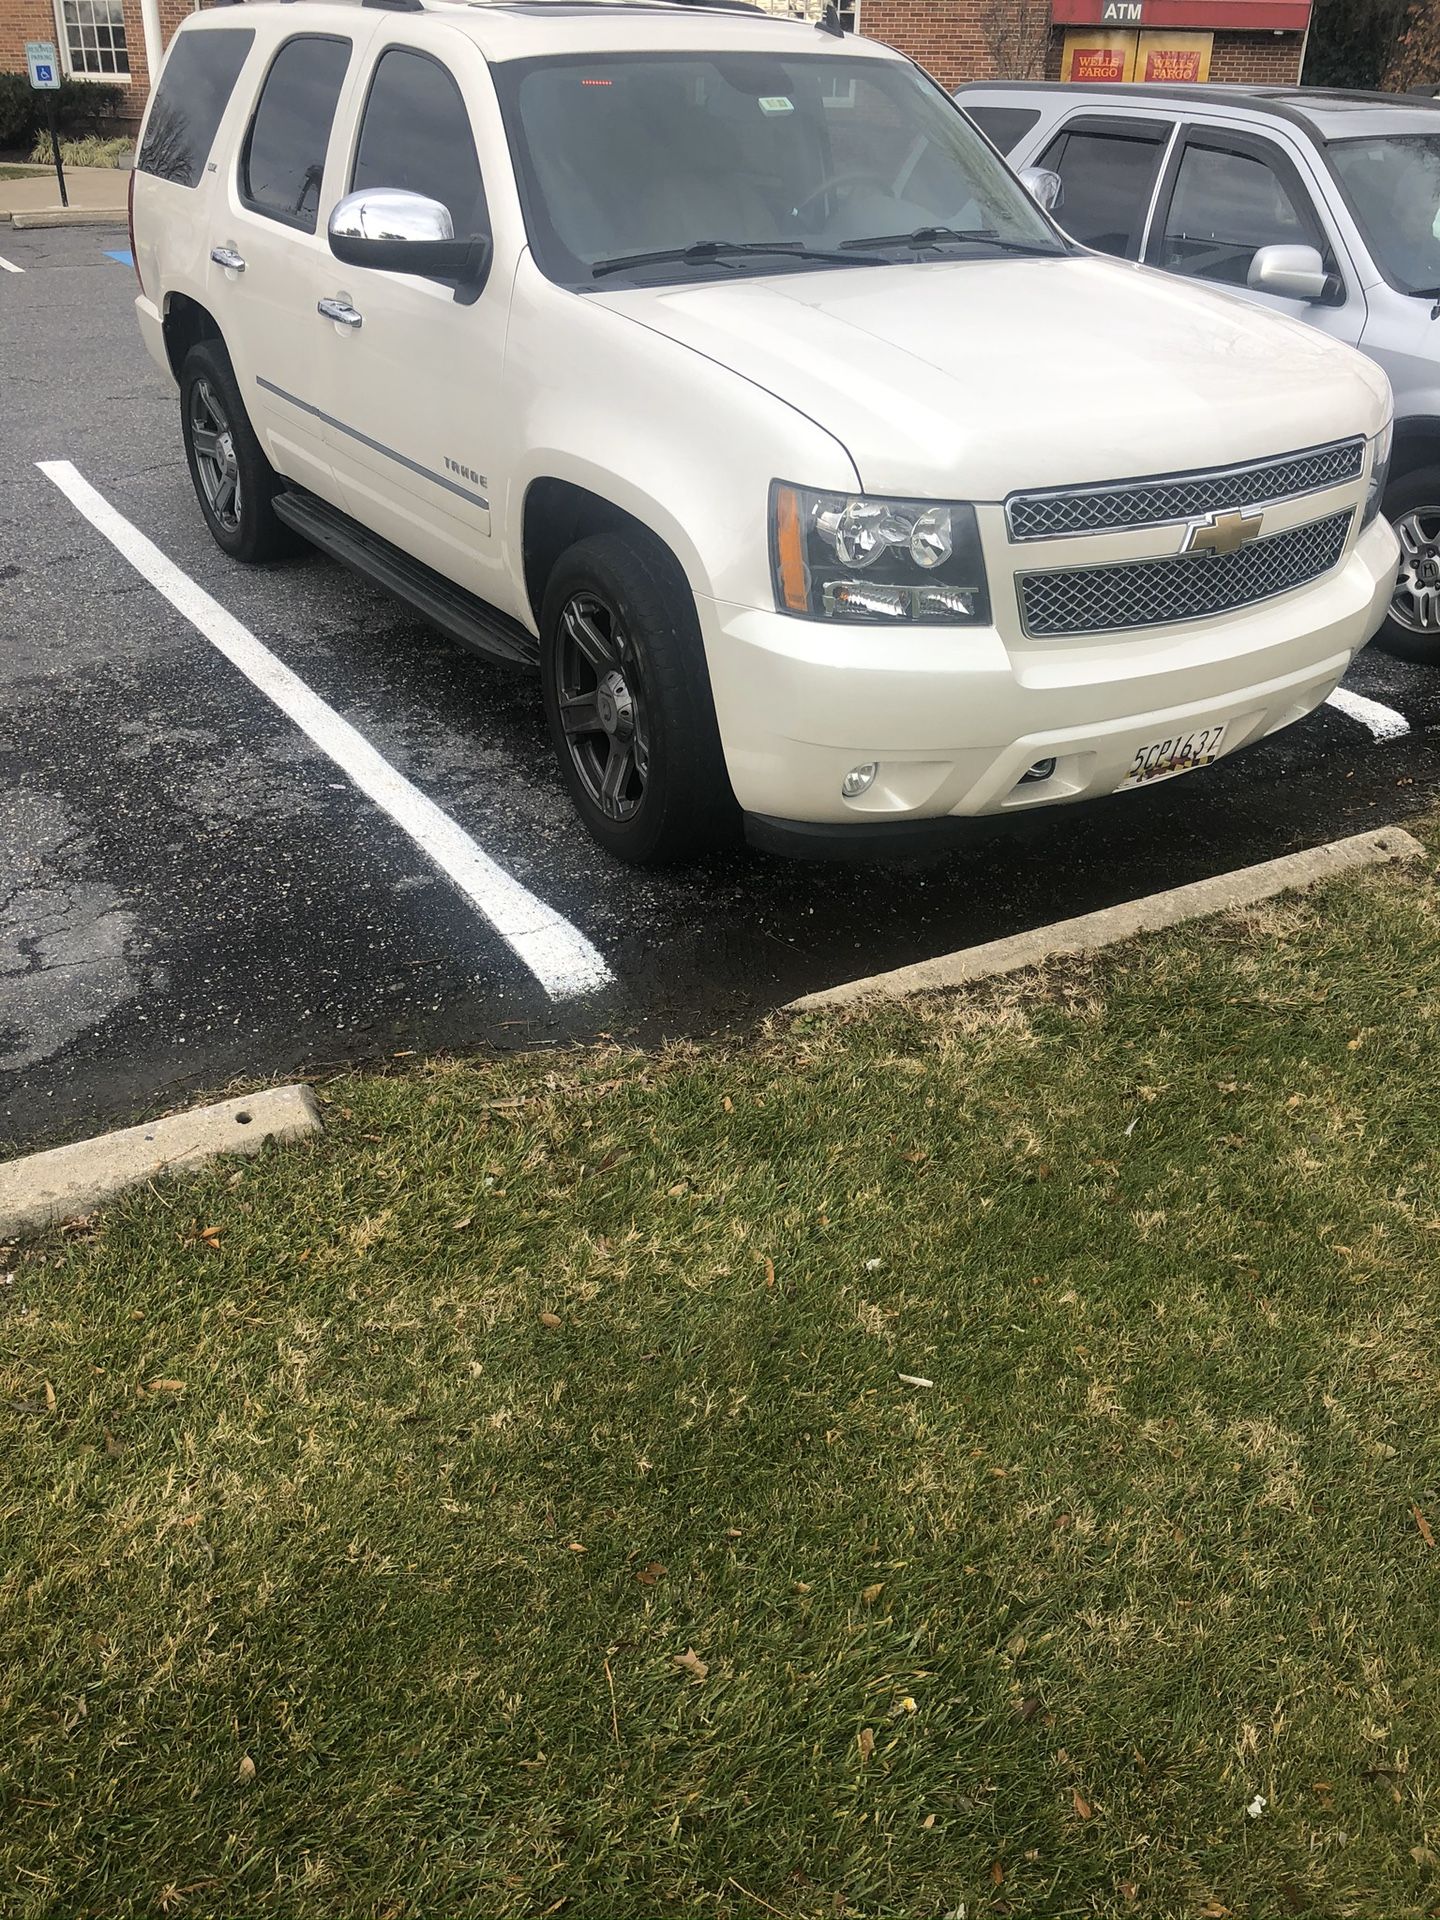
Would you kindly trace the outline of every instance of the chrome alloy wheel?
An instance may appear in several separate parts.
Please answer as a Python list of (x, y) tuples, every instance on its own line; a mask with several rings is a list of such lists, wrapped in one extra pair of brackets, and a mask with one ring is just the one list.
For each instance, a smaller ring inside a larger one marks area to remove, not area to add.
[(605, 815), (618, 822), (632, 818), (642, 801), (649, 772), (649, 739), (636, 658), (618, 616), (599, 596), (587, 592), (574, 595), (563, 610), (559, 621), (558, 704), (568, 748), (586, 794)]
[(189, 423), (196, 467), (207, 504), (221, 526), (231, 533), (239, 528), (241, 509), (241, 486), (233, 434), (222, 403), (207, 380), (196, 380), (191, 390)]
[(1393, 523), (1401, 548), (1401, 563), (1390, 616), (1400, 625), (1415, 633), (1440, 636), (1440, 505), (1415, 507)]

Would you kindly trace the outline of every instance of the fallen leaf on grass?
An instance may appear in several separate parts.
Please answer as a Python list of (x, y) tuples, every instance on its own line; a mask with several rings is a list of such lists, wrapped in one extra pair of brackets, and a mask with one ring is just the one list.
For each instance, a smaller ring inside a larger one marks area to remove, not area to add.
[(257, 1769), (253, 1759), (248, 1753), (241, 1756), (237, 1772), (237, 1780), (244, 1785), (248, 1785), (255, 1780)]
[(861, 1729), (857, 1735), (857, 1745), (862, 1765), (867, 1764), (873, 1755), (875, 1743), (873, 1729), (867, 1727)]
[(765, 1284), (767, 1288), (774, 1288), (776, 1281), (776, 1276), (773, 1258), (767, 1257), (765, 1261)]
[(572, 1541), (568, 1546), (568, 1550), (574, 1554), (585, 1554), (588, 1550), (584, 1545), (576, 1541)]
[(51, 1382), (47, 1379), (44, 1383), (45, 1406), (48, 1412), (52, 1413), (56, 1412), (57, 1402), (55, 1391)]
[(145, 1383), (144, 1391), (152, 1393), (182, 1393), (186, 1390), (184, 1381), (170, 1378), (157, 1378)]
[(1073, 1788), (1072, 1793), (1073, 1807), (1077, 1816), (1083, 1820), (1087, 1820), (1092, 1817), (1093, 1807), (1085, 1798), (1078, 1788)]
[(873, 1584), (862, 1590), (861, 1599), (865, 1605), (873, 1605), (884, 1590), (884, 1582)]
[(989, 1876), (993, 1884), (997, 1886), (1003, 1884), (1005, 1876), (1002, 1862), (998, 1859), (992, 1863)]
[(934, 1384), (933, 1380), (927, 1377), (911, 1375), (901, 1372), (897, 1377), (902, 1384), (920, 1389), (926, 1389), (933, 1388)]
[(1215, 1899), (1211, 1898), (1201, 1906), (1200, 1913), (1207, 1920), (1224, 1920), (1232, 1911)]
[(652, 1561), (643, 1569), (636, 1572), (636, 1580), (643, 1585), (652, 1585), (667, 1572), (666, 1567), (657, 1561)]
[(702, 1684), (708, 1676), (709, 1666), (692, 1648), (688, 1648), (682, 1655), (672, 1656), (672, 1663), (679, 1669), (687, 1673), (695, 1684)]
[(541, 1325), (551, 1329), (559, 1328), (563, 1323), (562, 1318), (551, 1311), (546, 1310), (541, 1312), (538, 1317)]
[(1119, 1892), (1126, 1905), (1134, 1905), (1138, 1896), (1138, 1889), (1136, 1883), (1129, 1881), (1119, 1883)]
[(1433, 1549), (1436, 1543), (1434, 1534), (1424, 1515), (1418, 1507), (1412, 1503), (1411, 1511), (1422, 1539), (1427, 1548)]
[(473, 1224), (473, 1215), (468, 1215), (452, 1223), (452, 1231), (459, 1232), (466, 1230)]
[(125, 1443), (121, 1442), (108, 1430), (104, 1431), (104, 1450), (107, 1456), (116, 1457), (124, 1451)]
[(1028, 1722), (1040, 1711), (1042, 1702), (1037, 1698), (1030, 1697), (1022, 1700), (1017, 1710), (1021, 1719)]

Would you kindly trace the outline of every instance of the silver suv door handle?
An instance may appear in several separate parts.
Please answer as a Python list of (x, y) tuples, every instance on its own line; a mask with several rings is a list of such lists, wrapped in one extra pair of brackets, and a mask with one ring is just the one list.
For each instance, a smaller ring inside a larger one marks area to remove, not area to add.
[(347, 328), (358, 329), (362, 324), (362, 314), (344, 300), (325, 298), (317, 302), (317, 313)]
[(211, 249), (210, 260), (225, 269), (243, 274), (246, 268), (246, 262), (243, 256), (231, 248), (220, 246)]

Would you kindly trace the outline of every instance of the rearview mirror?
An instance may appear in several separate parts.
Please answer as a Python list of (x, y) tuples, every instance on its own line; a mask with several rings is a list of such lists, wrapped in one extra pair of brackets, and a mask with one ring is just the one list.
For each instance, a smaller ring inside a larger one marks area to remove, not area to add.
[(1318, 250), (1308, 245), (1273, 244), (1260, 247), (1253, 256), (1247, 274), (1247, 286), (1253, 290), (1313, 303), (1325, 299), (1332, 289), (1333, 281)]
[(1019, 171), (1018, 178), (1038, 204), (1047, 212), (1055, 212), (1063, 202), (1064, 188), (1062, 177), (1055, 171), (1041, 167), (1027, 166)]
[(402, 189), (374, 189), (353, 192), (337, 202), (328, 222), (329, 245), (335, 257), (346, 264), (473, 285), (483, 278), (490, 256), (490, 240), (484, 236), (456, 239), (449, 209), (438, 201)]

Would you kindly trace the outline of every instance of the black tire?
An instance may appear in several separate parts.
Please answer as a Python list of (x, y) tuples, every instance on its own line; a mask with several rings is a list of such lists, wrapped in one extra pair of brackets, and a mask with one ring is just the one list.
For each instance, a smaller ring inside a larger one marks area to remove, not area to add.
[[(219, 340), (204, 340), (189, 349), (180, 373), (181, 422), (188, 466), (200, 507), (215, 541), (231, 557), (251, 565), (270, 561), (297, 551), (302, 542), (275, 514), (272, 501), (284, 484), (268, 462), (249, 421), (226, 350)], [(233, 490), (226, 493), (227, 477)]]
[(671, 864), (732, 841), (738, 834), (739, 814), (726, 772), (693, 595), (680, 567), (660, 543), (640, 533), (613, 531), (584, 538), (560, 557), (547, 584), (541, 618), (541, 668), (545, 710), (562, 775), (578, 811), (593, 837), (612, 854), (637, 865)]
[(1396, 657), (1426, 665), (1440, 665), (1440, 466), (1430, 466), (1405, 472), (1393, 479), (1384, 497), (1383, 510), (1402, 540), (1401, 574), (1389, 615), (1373, 642), (1379, 649)]

